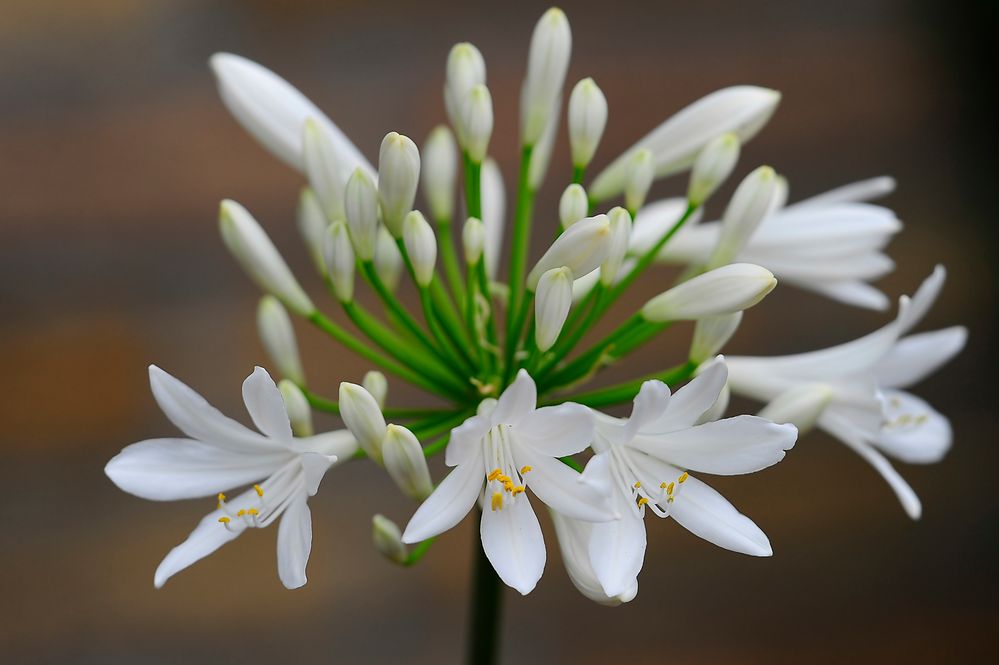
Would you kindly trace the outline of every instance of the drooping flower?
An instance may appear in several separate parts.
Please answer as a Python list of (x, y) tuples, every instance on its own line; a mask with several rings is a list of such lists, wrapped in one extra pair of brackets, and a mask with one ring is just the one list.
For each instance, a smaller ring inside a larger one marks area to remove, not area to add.
[(611, 485), (614, 507), (620, 519), (578, 528), (589, 529), (588, 556), (592, 570), (607, 599), (626, 600), (637, 587), (637, 576), (643, 564), (646, 542), (644, 516), (647, 508), (660, 517), (671, 517), (694, 534), (726, 549), (755, 556), (769, 556), (773, 552), (765, 534), (711, 487), (690, 475), (688, 470), (720, 475), (748, 474), (778, 463), (795, 443), (797, 432), (795, 426), (775, 424), (760, 417), (742, 416), (698, 424), (719, 398), (726, 381), (727, 372), (724, 362), (716, 361), (671, 397), (668, 386), (658, 381), (645, 381), (636, 397), (630, 419), (618, 419), (596, 412), (595, 454), (582, 475), (595, 486)]
[[(259, 367), (243, 382), (243, 398), (250, 416), (259, 433), (222, 414), (189, 387), (156, 366), (149, 367), (152, 394), (165, 414), (187, 437), (150, 439), (127, 446), (104, 467), (107, 475), (120, 489), (143, 498), (161, 501), (217, 496), (217, 508), (205, 516), (184, 542), (171, 550), (156, 570), (153, 582), (158, 589), (172, 576), (218, 549), (250, 528), (263, 528), (280, 519), (277, 541), (278, 576), (287, 588), (298, 588), (306, 583), (306, 566), (311, 549), (312, 533), (308, 497), (315, 494), (326, 471), (339, 460), (348, 459), (358, 448), (350, 432), (340, 431), (294, 439), (285, 405), (277, 387), (265, 370)], [(224, 493), (230, 489), (253, 485), (230, 500)]]
[(540, 525), (526, 493), (527, 489), (548, 506), (568, 516), (585, 521), (609, 520), (614, 517), (605, 494), (556, 458), (578, 453), (589, 445), (593, 437), (594, 421), (588, 408), (567, 402), (553, 407), (536, 408), (537, 393), (534, 381), (525, 370), (520, 370), (515, 380), (503, 393), (493, 408), (471, 418), (452, 431), (444, 462), (453, 469), (412, 517), (403, 535), (404, 543), (416, 543), (451, 529), (469, 512), (478, 500), (482, 511), (480, 530), (484, 551), (502, 580), (523, 594), (532, 591), (544, 570), (546, 553)]
[(909, 516), (916, 520), (921, 515), (921, 503), (912, 489), (884, 457), (884, 453), (909, 463), (931, 463), (939, 460), (951, 446), (951, 430), (947, 419), (917, 397), (901, 390), (923, 379), (957, 354), (964, 346), (967, 332), (962, 326), (903, 337), (928, 311), (943, 285), (946, 271), (940, 266), (925, 280), (912, 299), (902, 296), (897, 317), (885, 326), (857, 340), (814, 352), (778, 357), (728, 357), (730, 390), (769, 403), (762, 413), (775, 420), (795, 422), (804, 429), (813, 424), (842, 441), (872, 465), (892, 487)]

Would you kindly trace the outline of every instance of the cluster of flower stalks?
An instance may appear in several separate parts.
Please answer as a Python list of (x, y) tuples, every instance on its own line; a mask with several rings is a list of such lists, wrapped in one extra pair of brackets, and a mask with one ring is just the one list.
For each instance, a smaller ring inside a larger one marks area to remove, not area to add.
[[(846, 444), (886, 480), (911, 518), (920, 516), (920, 500), (887, 460), (927, 464), (941, 459), (952, 442), (948, 420), (906, 390), (959, 352), (967, 335), (962, 327), (910, 334), (943, 288), (944, 270), (938, 266), (911, 298), (902, 295), (895, 318), (865, 337), (830, 348), (783, 357), (722, 357), (719, 353), (738, 329), (745, 310), (757, 304), (780, 282), (858, 307), (888, 310), (889, 299), (869, 283), (894, 268), (882, 249), (902, 226), (890, 210), (868, 202), (894, 189), (889, 177), (862, 181), (789, 205), (787, 180), (766, 165), (747, 171), (717, 221), (702, 221), (713, 194), (736, 170), (740, 147), (764, 128), (781, 99), (776, 91), (747, 85), (718, 90), (674, 114), (594, 175), (589, 168), (608, 120), (608, 103), (594, 79), (583, 78), (568, 91), (566, 119), (573, 169), (558, 206), (559, 231), (555, 237), (532, 229), (534, 216), (550, 219), (557, 211), (533, 210), (558, 134), (571, 47), (570, 25), (560, 9), (543, 14), (531, 38), (520, 102), (520, 162), (510, 220), (501, 169), (489, 156), (494, 116), (483, 56), (469, 43), (456, 44), (447, 56), (444, 104), (450, 123), (431, 130), (421, 152), (410, 138), (391, 131), (381, 143), (376, 170), (333, 121), (278, 75), (237, 55), (217, 54), (210, 60), (224, 103), (249, 134), (308, 180), (298, 203), (298, 225), (316, 271), (332, 297), (326, 312), (313, 302), (251, 212), (231, 199), (221, 202), (221, 237), (239, 264), (265, 293), (258, 312), (259, 333), (279, 382), (258, 366), (241, 387), (254, 430), (222, 414), (182, 382), (155, 366), (149, 368), (153, 397), (184, 437), (147, 440), (128, 446), (105, 467), (110, 480), (129, 493), (155, 501), (210, 497), (214, 508), (158, 566), (156, 586), (247, 530), (277, 522), (277, 575), (289, 589), (304, 585), (312, 538), (309, 502), (330, 469), (374, 463), (419, 505), (402, 530), (381, 514), (374, 517), (374, 546), (392, 561), (411, 566), (430, 550), (433, 539), (478, 509), (482, 549), (501, 580), (524, 595), (536, 587), (547, 561), (538, 510), (551, 518), (568, 575), (587, 599), (614, 605), (634, 599), (646, 549), (645, 516), (669, 518), (714, 545), (752, 556), (772, 555), (766, 534), (698, 476), (754, 473), (779, 462), (801, 434), (817, 427)], [(314, 326), (374, 366), (359, 384), (342, 382), (336, 400), (311, 390), (296, 345), (292, 316)], [(662, 262), (681, 265), (676, 282), (635, 311), (623, 311), (618, 301), (637, 279)], [(656, 369), (656, 359), (668, 355), (655, 341), (663, 329), (687, 321), (693, 333), (685, 363)], [(585, 388), (602, 370), (641, 348), (648, 374), (614, 386)], [(389, 377), (435, 394), (440, 405), (418, 409), (389, 405)], [(655, 179), (687, 174), (687, 196), (646, 203)], [(765, 404), (757, 415), (725, 416), (731, 392)], [(340, 414), (346, 429), (322, 433), (313, 431), (312, 410)], [(441, 452), (450, 471), (435, 484), (425, 459)], [(396, 287), (404, 277), (413, 281), (419, 303), (399, 301)], [(378, 309), (363, 305), (354, 294), (362, 286), (377, 295)], [(597, 409), (632, 403), (629, 417), (612, 417)], [(528, 263), (531, 242), (546, 248), (537, 263)], [(601, 321), (608, 335), (587, 335)]]

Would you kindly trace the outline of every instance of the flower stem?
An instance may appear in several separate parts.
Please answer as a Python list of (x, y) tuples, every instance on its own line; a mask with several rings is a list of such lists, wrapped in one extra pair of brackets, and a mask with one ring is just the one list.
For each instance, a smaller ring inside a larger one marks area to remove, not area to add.
[(467, 665), (495, 665), (498, 661), (502, 592), (501, 583), (483, 549), (477, 528), (474, 532), (474, 544), (475, 558), (473, 574), (473, 585), (470, 612), (471, 620), (469, 631), (466, 661)]
[(644, 382), (650, 380), (659, 380), (666, 384), (673, 390), (677, 384), (690, 378), (693, 374), (697, 367), (696, 363), (689, 361), (672, 368), (633, 380), (611, 386), (570, 396), (553, 399), (550, 403), (561, 403), (565, 401), (571, 401), (591, 407), (596, 408), (618, 404), (632, 400), (638, 392)]
[(441, 252), (445, 273), (452, 292), (460, 307), (465, 298), (465, 291), (452, 234), (451, 221), (447, 219), (436, 219), (438, 242)]

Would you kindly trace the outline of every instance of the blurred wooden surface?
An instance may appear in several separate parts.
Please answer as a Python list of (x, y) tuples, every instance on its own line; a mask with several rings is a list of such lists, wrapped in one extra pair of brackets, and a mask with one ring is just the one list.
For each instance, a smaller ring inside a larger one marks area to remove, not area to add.
[[(443, 538), (421, 566), (404, 572), (382, 562), (369, 546), (370, 513), (383, 512), (403, 524), (412, 510), (383, 475), (362, 464), (333, 471), (315, 505), (315, 545), (306, 589), (287, 593), (276, 580), (272, 530), (249, 534), (154, 592), (153, 568), (211, 506), (203, 501), (156, 505), (121, 494), (102, 476), (104, 462), (126, 443), (173, 432), (147, 393), (145, 366), (153, 362), (180, 376), (226, 412), (240, 414), (238, 383), (263, 356), (253, 326), (257, 293), (228, 257), (215, 230), (218, 199), (234, 197), (258, 215), (309, 289), (320, 294), (291, 221), (300, 178), (265, 153), (225, 114), (205, 64), (212, 51), (231, 50), (259, 60), (286, 76), (322, 106), (370, 157), (386, 130), (399, 130), (420, 142), (442, 115), (443, 60), (453, 41), (472, 40), (486, 55), (497, 120), (492, 149), (513, 181), (517, 98), (531, 27), (545, 5), (526, 3), (456, 8), (444, 3), (277, 2), (37, 2), (4, 0), (0, 13), (0, 353), (3, 376), (0, 476), (0, 663), (29, 663), (455, 662), (461, 653), (470, 524)], [(780, 88), (785, 98), (771, 125), (745, 149), (738, 174), (765, 160), (789, 176), (793, 199), (861, 178), (890, 172), (901, 184), (890, 201), (907, 227), (890, 249), (900, 268), (882, 284), (892, 296), (911, 291), (939, 260), (951, 270), (947, 289), (923, 329), (963, 323), (972, 330), (965, 354), (917, 390), (954, 421), (955, 449), (939, 466), (902, 468), (925, 503), (923, 521), (910, 524), (881, 480), (843, 445), (810, 435), (776, 468), (755, 476), (711, 481), (768, 532), (777, 555), (760, 561), (720, 551), (669, 523), (649, 523), (650, 548), (638, 601), (610, 611), (581, 599), (565, 578), (551, 537), (547, 576), (529, 598), (507, 597), (507, 663), (788, 662), (979, 662), (996, 659), (997, 577), (996, 421), (994, 411), (994, 213), (982, 203), (992, 192), (969, 186), (995, 179), (993, 129), (975, 109), (974, 66), (981, 66), (979, 86), (989, 82), (988, 62), (969, 61), (975, 32), (956, 47), (945, 38), (958, 19), (927, 4), (876, 2), (649, 3), (565, 4), (575, 35), (570, 81), (592, 74), (608, 96), (612, 118), (597, 160), (605, 162), (668, 114), (718, 86), (749, 82)], [(888, 316), (851, 310), (788, 288), (774, 294), (748, 318), (730, 352), (785, 353), (847, 340), (878, 325)], [(301, 339), (311, 378), (329, 394), (340, 379), (359, 380), (366, 366), (301, 326)], [(559, 188), (550, 184), (539, 200), (539, 237), (550, 237)], [(684, 352), (684, 330), (648, 350), (664, 359)], [(562, 136), (548, 182), (567, 174), (567, 149)], [(394, 383), (390, 399), (401, 404), (414, 396)], [(657, 184), (657, 195), (682, 190), (682, 181)], [(651, 361), (647, 356), (613, 371), (619, 376)], [(659, 289), (650, 278), (631, 305)]]

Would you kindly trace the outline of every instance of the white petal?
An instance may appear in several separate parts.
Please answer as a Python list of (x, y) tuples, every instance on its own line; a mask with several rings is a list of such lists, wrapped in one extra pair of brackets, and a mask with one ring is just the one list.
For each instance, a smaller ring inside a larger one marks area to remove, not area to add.
[(865, 201), (882, 197), (894, 191), (896, 184), (894, 178), (887, 176), (880, 176), (848, 184), (798, 202), (787, 208), (792, 209), (798, 209), (833, 205), (845, 202)]
[(495, 410), (491, 414), (490, 419), (493, 424), (507, 424), (516, 425), (524, 417), (536, 409), (537, 393), (535, 383), (526, 370), (520, 369), (513, 383), (506, 388), (498, 400)]
[(785, 451), (793, 447), (797, 437), (797, 429), (792, 425), (779, 425), (755, 416), (742, 415), (656, 436), (639, 436), (629, 446), (679, 467), (719, 475), (729, 475), (755, 472), (775, 464), (784, 458)]
[(281, 518), (277, 538), (277, 557), (279, 578), (286, 588), (291, 589), (298, 588), (307, 583), (306, 568), (312, 545), (312, 532), (311, 513), (304, 493), (300, 493), (292, 499)]
[(452, 429), (450, 437), (445, 453), (445, 464), (451, 467), (466, 463), (476, 454), (481, 454), (482, 448), (482, 440), (490, 428), (489, 418), (477, 415), (469, 418), (460, 425)]
[(593, 456), (587, 463), (582, 473), (580, 474), (582, 482), (591, 486), (596, 491), (602, 495), (609, 496), (611, 493), (613, 485), (613, 479), (611, 466), (612, 462), (610, 454), (606, 453), (601, 453)]
[(670, 402), (670, 391), (668, 386), (660, 381), (645, 381), (633, 401), (633, 408), (622, 433), (622, 441), (629, 441), (636, 435), (660, 419), (668, 409)]
[(489, 279), (495, 279), (499, 266), (499, 260), (502, 254), (503, 236), (505, 224), (505, 189), (502, 175), (495, 160), (489, 158), (483, 164), (481, 171), (481, 195), (482, 221), (485, 231), (484, 253), (487, 273)]
[(784, 280), (793, 283), (797, 286), (815, 291), (834, 300), (855, 306), (878, 311), (883, 311), (888, 309), (890, 301), (886, 295), (878, 289), (863, 282), (855, 280), (844, 281), (827, 284), (802, 284), (783, 276)]
[(602, 521), (613, 519), (615, 515), (609, 501), (609, 496), (601, 491), (601, 487), (585, 481), (580, 474), (560, 461), (536, 452), (524, 446), (519, 446), (513, 451), (518, 466), (531, 466), (532, 470), (523, 475), (525, 485), (548, 506), (569, 517), (589, 521)]
[(471, 509), (482, 490), (485, 480), (482, 463), (477, 457), (455, 467), (418, 509), (411, 519), (403, 535), (403, 543), (416, 543), (441, 533), (455, 526)]
[(703, 368), (695, 378), (675, 392), (670, 399), (667, 409), (660, 418), (643, 426), (640, 431), (644, 434), (652, 434), (663, 433), (690, 427), (707, 411), (715, 404), (726, 383), (728, 372), (725, 362), (720, 357)]
[(634, 585), (618, 597), (607, 597), (591, 566), (588, 549), (592, 524), (588, 522), (573, 520), (551, 510), (550, 514), (556, 532), (566, 571), (575, 587), (586, 597), (595, 602), (609, 606), (616, 606), (633, 599), (637, 593), (637, 580), (634, 581)]
[[(630, 506), (624, 505), (617, 510), (621, 515), (620, 519), (594, 524), (592, 528), (588, 551), (591, 564), (605, 594), (611, 598), (623, 595), (637, 584), (637, 577), (643, 565), (646, 547), (646, 533), (644, 521)], [(616, 493), (617, 501), (622, 504), (625, 500), (623, 495)]]
[(304, 474), (304, 479), (306, 490), (308, 496), (314, 496), (318, 491), (319, 486), (329, 468), (338, 460), (337, 456), (324, 454), (307, 452), (302, 454), (300, 458)]
[(491, 510), (489, 506), (484, 506), (480, 526), (480, 534), (483, 548), (487, 557), (504, 583), (525, 595), (532, 591), (543, 573), (546, 560), (546, 552), (540, 525), (526, 494), (521, 494), (512, 502), (506, 502), (501, 510)]
[(109, 461), (104, 472), (121, 489), (134, 495), (151, 500), (173, 500), (210, 496), (232, 488), (247, 485), (268, 476), (289, 460), (288, 452), (272, 451), (262, 454), (243, 454), (190, 439), (152, 439), (129, 445)]
[(537, 453), (551, 457), (561, 457), (577, 453), (585, 449), (593, 441), (594, 420), (590, 410), (582, 405), (571, 403), (564, 403), (557, 406), (541, 408), (526, 415), (514, 429), (518, 442), (529, 447)]
[(772, 556), (772, 548), (767, 537), (752, 520), (739, 512), (721, 495), (709, 486), (693, 477), (688, 477), (673, 503), (668, 505), (670, 514), (677, 522), (696, 535), (714, 544), (729, 550), (754, 556)]
[(886, 422), (879, 435), (872, 443), (882, 451), (906, 463), (927, 464), (940, 461), (950, 448), (952, 441), (952, 430), (948, 420), (924, 401), (914, 395), (901, 391), (885, 390), (885, 410)]
[(269, 374), (262, 367), (256, 367), (253, 372), (244, 382), (242, 388), (244, 403), (254, 423), (261, 432), (274, 439), (282, 441), (290, 441), (293, 436), (289, 418), (280, 392)]
[(964, 348), (967, 338), (967, 329), (961, 326), (957, 326), (941, 330), (907, 336), (898, 341), (887, 354), (876, 364), (874, 371), (880, 385), (884, 386), (904, 388), (917, 383), (949, 361)]

